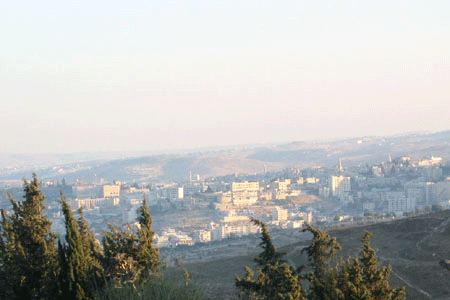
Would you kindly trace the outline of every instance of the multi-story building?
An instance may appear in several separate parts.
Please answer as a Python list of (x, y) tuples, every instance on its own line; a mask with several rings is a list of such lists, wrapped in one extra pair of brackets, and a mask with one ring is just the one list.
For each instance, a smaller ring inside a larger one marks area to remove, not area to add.
[(232, 198), (233, 205), (240, 206), (246, 206), (251, 205), (257, 202), (258, 198), (259, 186), (259, 182), (250, 182), (246, 181), (244, 182), (232, 182), (231, 194)]
[(184, 197), (184, 191), (183, 187), (168, 187), (166, 191), (168, 200), (169, 199), (183, 199)]
[(287, 191), (289, 187), (290, 183), (291, 185), (291, 181), (290, 179), (287, 179), (283, 180), (277, 180), (273, 182), (270, 183), (270, 189), (274, 191)]
[(120, 195), (120, 185), (103, 185), (102, 197), (104, 198), (113, 197), (119, 197)]
[(288, 211), (287, 209), (283, 209), (277, 206), (273, 209), (272, 214), (272, 219), (275, 221), (286, 221), (288, 217)]
[(215, 228), (212, 234), (212, 240), (220, 240), (225, 238), (234, 237), (239, 237), (250, 234), (259, 232), (260, 228), (251, 222), (248, 221), (246, 222), (224, 223)]
[(446, 201), (450, 199), (450, 181), (443, 181), (441, 182), (437, 182), (433, 184), (432, 183), (428, 186), (430, 193), (429, 204), (437, 203)]
[(330, 190), (331, 194), (333, 197), (342, 198), (351, 192), (351, 179), (350, 177), (340, 176), (331, 176), (330, 181)]
[(415, 199), (406, 197), (405, 193), (403, 192), (386, 192), (385, 195), (388, 206), (388, 213), (397, 213), (401, 214), (405, 212), (411, 212), (415, 211), (415, 205), (416, 207)]
[(120, 185), (73, 185), (72, 188), (72, 196), (79, 199), (88, 198), (99, 198), (120, 197)]
[(96, 207), (104, 208), (116, 206), (120, 204), (120, 198), (116, 197), (110, 197), (108, 198), (90, 198), (76, 199), (72, 200), (72, 209), (78, 209), (82, 207), (86, 209), (92, 209)]
[(186, 196), (190, 196), (195, 195), (201, 193), (202, 189), (202, 186), (198, 185), (184, 185), (183, 188), (185, 197)]
[(209, 242), (212, 240), (211, 231), (205, 230), (198, 230), (193, 233), (193, 238), (194, 242), (198, 242), (205, 243)]

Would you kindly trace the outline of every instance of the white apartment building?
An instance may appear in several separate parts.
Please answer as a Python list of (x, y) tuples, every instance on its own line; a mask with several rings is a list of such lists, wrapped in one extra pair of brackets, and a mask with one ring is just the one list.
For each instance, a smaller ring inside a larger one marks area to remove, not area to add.
[(212, 239), (211, 231), (205, 230), (198, 230), (200, 231), (195, 231), (193, 234), (193, 238), (194, 242), (198, 242), (205, 243), (210, 242)]
[(120, 204), (120, 198), (116, 197), (111, 197), (107, 198), (92, 198), (76, 199), (72, 200), (72, 209), (78, 209), (82, 207), (85, 209), (92, 209), (95, 207), (105, 208), (110, 207), (116, 206)]
[(187, 196), (191, 196), (197, 194), (199, 194), (202, 190), (202, 186), (198, 185), (184, 185), (183, 187), (184, 191), (184, 195)]
[(184, 188), (182, 187), (169, 187), (166, 192), (167, 194), (167, 198), (170, 199), (183, 199), (184, 197)]
[(221, 224), (213, 230), (212, 235), (212, 240), (219, 240), (231, 237), (239, 237), (259, 232), (260, 228), (251, 222), (247, 221), (248, 222), (240, 222)]
[(272, 219), (275, 221), (286, 221), (288, 218), (288, 211), (287, 209), (283, 209), (277, 206), (273, 209), (272, 214)]
[(331, 176), (330, 181), (330, 191), (332, 196), (334, 197), (343, 198), (343, 197), (351, 192), (351, 179), (350, 177), (340, 176)]
[(244, 182), (232, 182), (231, 194), (232, 198), (233, 205), (240, 206), (248, 206), (253, 204), (257, 202), (258, 198), (259, 188), (259, 182), (250, 182), (246, 181)]
[(273, 191), (287, 191), (291, 183), (291, 179), (286, 179), (284, 180), (277, 180), (273, 182), (270, 183), (270, 189)]
[(385, 196), (388, 204), (388, 213), (398, 213), (402, 214), (404, 212), (410, 212), (415, 211), (416, 201), (415, 203), (415, 198), (407, 198), (404, 192), (386, 192)]

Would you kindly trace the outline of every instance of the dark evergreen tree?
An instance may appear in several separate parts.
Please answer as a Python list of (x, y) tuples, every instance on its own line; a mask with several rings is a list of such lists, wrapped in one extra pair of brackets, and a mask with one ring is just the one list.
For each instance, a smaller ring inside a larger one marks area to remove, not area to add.
[(253, 278), (255, 274), (248, 266), (245, 267), (246, 271), (246, 275), (243, 279), (235, 274), (235, 282), (236, 286), (240, 291), (241, 298), (246, 299), (284, 299), (299, 300), (306, 299), (303, 293), (298, 276), (292, 267), (287, 264), (282, 258), (284, 253), (277, 251), (272, 242), (271, 237), (267, 229), (266, 224), (256, 219), (251, 219), (255, 224), (260, 226), (262, 234), (260, 246), (264, 250), (253, 260), (258, 264), (257, 278)]
[(103, 274), (103, 268), (101, 263), (103, 255), (102, 250), (100, 243), (96, 240), (95, 236), (90, 227), (84, 216), (84, 212), (82, 207), (78, 210), (79, 214), (78, 225), (80, 237), (83, 245), (84, 258), (87, 262), (89, 266), (88, 274), (89, 282), (97, 288), (101, 287), (104, 283)]
[[(389, 282), (391, 266), (380, 267), (375, 251), (370, 244), (371, 233), (366, 232), (362, 240), (363, 244), (360, 257), (349, 257), (345, 260), (337, 258), (337, 254), (341, 247), (339, 243), (326, 232), (308, 225), (303, 231), (311, 232), (313, 236), (310, 246), (304, 248), (301, 253), (306, 252), (309, 261), (308, 266), (299, 267), (296, 271), (282, 260), (283, 253), (278, 252), (272, 242), (265, 224), (257, 220), (252, 220), (261, 227), (262, 234), (260, 246), (265, 250), (254, 259), (258, 265), (257, 278), (254, 278), (255, 274), (249, 267), (245, 267), (246, 275), (243, 279), (235, 275), (236, 284), (242, 298), (247, 299), (298, 299), (321, 300), (405, 300), (405, 287), (391, 288)], [(306, 284), (309, 288), (309, 293), (305, 296), (298, 280), (306, 280)], [(310, 270), (305, 273), (301, 273), (309, 266)]]
[(116, 225), (108, 224), (109, 231), (105, 231), (102, 241), (104, 253), (102, 262), (106, 277), (113, 280), (119, 284), (134, 283), (140, 276), (142, 269), (137, 266), (136, 259), (136, 254), (138, 251), (138, 242), (137, 235), (133, 232), (129, 226), (122, 228)]
[(363, 243), (361, 253), (359, 257), (352, 260), (352, 264), (348, 268), (343, 268), (342, 273), (348, 272), (349, 276), (349, 280), (352, 284), (350, 286), (349, 296), (354, 297), (349, 299), (362, 299), (357, 297), (364, 297), (364, 299), (373, 300), (401, 300), (405, 299), (405, 288), (401, 287), (393, 289), (390, 286), (389, 279), (391, 271), (391, 266), (379, 267), (379, 261), (376, 257), (376, 251), (371, 246), (370, 240), (371, 234), (370, 232), (366, 231), (364, 237), (361, 239)]
[[(309, 298), (318, 300), (333, 299), (333, 295), (335, 295), (336, 279), (333, 263), (333, 259), (335, 259), (339, 250), (341, 250), (341, 245), (325, 231), (320, 230), (309, 225), (302, 231), (310, 231), (313, 235), (311, 245), (303, 249), (301, 253), (306, 252), (312, 272), (302, 276), (302, 278), (308, 280), (310, 285), (310, 289)], [(300, 273), (301, 268), (297, 269)]]
[(159, 249), (155, 248), (153, 244), (154, 233), (151, 227), (152, 221), (145, 198), (143, 204), (138, 210), (137, 225), (138, 229), (136, 234), (129, 226), (123, 228), (109, 224), (109, 231), (106, 231), (103, 240), (104, 257), (103, 261), (107, 277), (115, 279), (118, 283), (133, 283), (137, 280), (141, 281), (149, 278), (149, 276), (158, 272), (160, 264), (160, 260)]
[(14, 265), (14, 255), (16, 252), (16, 235), (12, 228), (12, 220), (6, 213), (2, 208), (1, 212), (2, 220), (1, 219), (0, 234), (1, 235), (0, 242), (0, 299), (16, 299), (14, 289), (15, 291), (15, 284), (20, 280), (19, 273), (17, 269)]
[(137, 263), (142, 267), (144, 276), (150, 276), (150, 275), (158, 272), (161, 263), (160, 260), (160, 253), (158, 248), (154, 247), (154, 232), (152, 229), (152, 220), (147, 203), (146, 199), (144, 196), (143, 203), (138, 210), (138, 251), (136, 257)]
[(24, 200), (21, 202), (17, 202), (11, 196), (10, 198), (13, 209), (13, 213), (11, 217), (3, 218), (3, 241), (6, 256), (3, 258), (10, 263), (1, 268), (7, 271), (12, 265), (15, 270), (8, 277), (8, 285), (10, 295), (9, 299), (54, 299), (58, 296), (57, 279), (58, 264), (56, 242), (56, 236), (51, 230), (51, 223), (47, 217), (43, 214), (45, 207), (44, 202), (45, 198), (40, 189), (38, 180), (36, 174), (33, 174), (33, 180), (24, 182)]
[(63, 213), (65, 217), (66, 237), (66, 246), (59, 243), (59, 247), (62, 270), (60, 276), (62, 295), (63, 299), (71, 299), (75, 300), (90, 299), (88, 284), (88, 274), (90, 266), (85, 254), (84, 249), (83, 241), (79, 232), (78, 225), (70, 207), (63, 195), (61, 195), (61, 204)]
[(302, 277), (309, 281), (310, 287), (309, 299), (358, 300), (356, 299), (379, 300), (401, 300), (405, 299), (405, 291), (404, 287), (392, 289), (388, 281), (390, 276), (391, 267), (389, 266), (379, 268), (379, 262), (376, 256), (375, 250), (370, 246), (370, 233), (367, 231), (362, 239), (363, 244), (361, 253), (359, 257), (348, 257), (345, 261), (341, 259), (333, 261), (341, 247), (335, 238), (331, 238), (327, 232), (309, 226), (304, 230), (312, 232), (314, 236), (311, 245), (303, 250), (308, 254), (308, 258), (313, 271)]

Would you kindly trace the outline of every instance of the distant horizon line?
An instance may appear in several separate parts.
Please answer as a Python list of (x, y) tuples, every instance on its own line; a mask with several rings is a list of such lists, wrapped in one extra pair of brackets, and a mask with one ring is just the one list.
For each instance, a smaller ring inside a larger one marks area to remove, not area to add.
[[(150, 155), (150, 156), (157, 155), (163, 155), (184, 154), (197, 152), (229, 150), (233, 148), (241, 149), (250, 148), (283, 145), (295, 143), (320, 143), (341, 141), (351, 139), (372, 138), (395, 137), (417, 135), (440, 134), (450, 131), (450, 130), (432, 131), (427, 130), (419, 131), (411, 131), (391, 134), (383, 135), (375, 135), (353, 136), (329, 138), (320, 138), (309, 140), (297, 140), (274, 142), (267, 142), (243, 144), (234, 144), (210, 146), (206, 146), (174, 149), (146, 150), (134, 150), (112, 151), (84, 151), (62, 152), (0, 152), (0, 155), (49, 155), (106, 155), (117, 155), (132, 154), (132, 157)], [(121, 157), (124, 159), (130, 157)]]

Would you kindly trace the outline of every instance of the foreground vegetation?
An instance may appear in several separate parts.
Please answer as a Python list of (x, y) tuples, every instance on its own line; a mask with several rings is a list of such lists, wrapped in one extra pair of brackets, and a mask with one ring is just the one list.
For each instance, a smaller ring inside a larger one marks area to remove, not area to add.
[[(100, 245), (95, 239), (81, 209), (77, 220), (63, 194), (60, 201), (65, 220), (66, 234), (64, 240), (59, 240), (50, 229), (51, 223), (44, 214), (44, 196), (40, 190), (37, 178), (33, 174), (33, 180), (24, 184), (24, 201), (18, 202), (10, 196), (13, 209), (11, 215), (2, 210), (0, 228), (0, 299), (144, 299), (203, 299), (202, 293), (190, 281), (189, 273), (184, 269), (184, 279), (175, 282), (163, 276), (159, 250), (153, 246), (152, 220), (145, 199), (138, 211), (137, 228), (110, 225)], [(246, 267), (246, 275), (242, 278), (235, 276), (235, 283), (241, 299), (296, 299), (300, 300), (351, 299), (385, 299), (400, 300), (405, 298), (405, 288), (391, 288), (388, 281), (391, 271), (390, 266), (380, 267), (374, 250), (370, 245), (370, 232), (365, 234), (360, 256), (338, 259), (337, 254), (342, 246), (326, 232), (309, 226), (304, 230), (313, 234), (311, 245), (303, 249), (308, 258), (308, 263), (297, 267), (288, 264), (284, 258), (285, 254), (275, 249), (265, 223), (252, 219), (262, 230), (260, 247), (264, 250), (254, 260), (257, 267), (256, 275), (252, 268)]]
[(308, 231), (313, 234), (312, 244), (301, 251), (307, 254), (309, 264), (295, 268), (283, 259), (285, 253), (279, 252), (273, 244), (265, 224), (253, 218), (254, 223), (261, 227), (262, 236), (260, 245), (263, 250), (254, 260), (258, 267), (256, 274), (247, 266), (245, 278), (235, 277), (236, 285), (240, 291), (241, 299), (284, 299), (297, 300), (356, 299), (379, 300), (400, 300), (405, 299), (405, 287), (391, 288), (388, 280), (391, 272), (391, 266), (380, 267), (375, 251), (370, 244), (371, 233), (366, 232), (362, 240), (361, 253), (359, 257), (349, 257), (345, 260), (341, 259), (336, 260), (337, 252), (342, 249), (340, 244), (326, 232), (317, 229), (309, 225), (304, 231)]
[[(70, 207), (62, 193), (60, 202), (65, 219), (66, 234), (64, 240), (58, 240), (55, 233), (51, 232), (51, 222), (44, 214), (44, 196), (40, 190), (37, 178), (34, 173), (32, 181), (24, 183), (24, 201), (18, 202), (11, 197), (12, 213), (8, 215), (3, 209), (1, 213), (0, 234), (0, 299), (132, 299), (134, 294), (138, 298), (149, 292), (154, 299), (198, 299), (189, 286), (166, 282), (160, 275), (161, 267), (159, 250), (153, 246), (152, 219), (145, 199), (138, 211), (137, 228), (122, 228), (111, 224), (105, 234), (100, 246), (84, 217), (83, 211), (79, 210), (79, 219), (75, 218)], [(155, 297), (159, 293), (161, 297)]]

